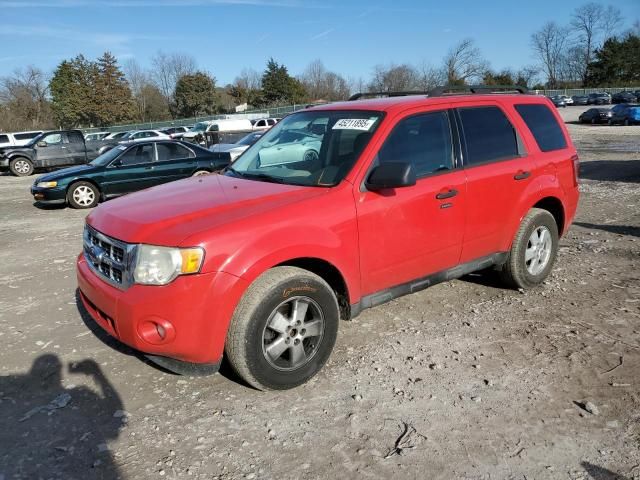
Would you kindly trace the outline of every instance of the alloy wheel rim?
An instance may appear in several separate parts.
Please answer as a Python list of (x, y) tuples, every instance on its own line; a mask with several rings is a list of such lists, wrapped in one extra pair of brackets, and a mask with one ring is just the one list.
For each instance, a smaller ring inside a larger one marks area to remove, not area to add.
[(14, 165), (15, 169), (18, 173), (24, 174), (29, 172), (30, 168), (28, 163), (26, 161), (22, 160), (18, 160)]
[(295, 370), (307, 364), (317, 353), (324, 334), (325, 324), (324, 316), (320, 307), (313, 299), (303, 296), (296, 296), (288, 299), (278, 305), (270, 315), (263, 331), (262, 340), (262, 351), (265, 359), (273, 368), (283, 371)]
[(95, 195), (92, 189), (86, 186), (79, 186), (74, 190), (73, 195), (74, 201), (78, 204), (82, 206), (87, 206), (92, 204), (95, 199)]
[(551, 234), (548, 228), (544, 226), (538, 226), (532, 233), (528, 240), (527, 247), (525, 251), (525, 262), (527, 270), (531, 275), (538, 275), (545, 269), (549, 262), (552, 250), (552, 243)]

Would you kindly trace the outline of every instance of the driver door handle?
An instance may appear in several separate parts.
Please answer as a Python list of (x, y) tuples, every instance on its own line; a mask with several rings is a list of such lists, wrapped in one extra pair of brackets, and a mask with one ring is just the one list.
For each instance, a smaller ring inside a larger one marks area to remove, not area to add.
[(436, 195), (436, 199), (441, 200), (451, 198), (457, 195), (458, 191), (454, 189), (450, 189), (447, 191), (443, 191), (439, 193)]
[(515, 180), (523, 180), (529, 177), (532, 174), (528, 171), (519, 171), (514, 177)]

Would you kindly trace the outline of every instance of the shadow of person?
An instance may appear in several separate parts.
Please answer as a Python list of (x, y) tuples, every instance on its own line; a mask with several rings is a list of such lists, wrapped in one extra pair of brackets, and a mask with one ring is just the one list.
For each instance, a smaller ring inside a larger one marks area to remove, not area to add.
[(0, 478), (26, 478), (97, 479), (109, 480), (122, 478), (107, 445), (107, 441), (115, 440), (127, 420), (120, 397), (103, 373), (97, 363), (92, 360), (69, 364), (69, 373), (73, 375), (81, 374), (87, 376), (97, 388), (97, 392), (87, 386), (74, 386), (64, 387), (62, 383), (62, 364), (56, 355), (46, 354), (37, 358), (28, 373), (0, 377)]
[(584, 461), (580, 463), (590, 476), (595, 480), (627, 480), (627, 477), (599, 466)]

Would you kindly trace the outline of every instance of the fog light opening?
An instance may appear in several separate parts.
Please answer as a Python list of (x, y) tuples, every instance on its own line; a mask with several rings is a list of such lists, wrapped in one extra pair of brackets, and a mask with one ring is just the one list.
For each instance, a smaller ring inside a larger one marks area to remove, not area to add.
[(161, 325), (160, 324), (156, 324), (156, 328), (157, 332), (160, 337), (160, 338), (164, 340), (166, 336), (166, 332), (165, 328)]
[(140, 322), (138, 325), (137, 331), (141, 339), (150, 344), (158, 345), (168, 343), (174, 339), (176, 334), (175, 329), (169, 321), (157, 317), (153, 317)]

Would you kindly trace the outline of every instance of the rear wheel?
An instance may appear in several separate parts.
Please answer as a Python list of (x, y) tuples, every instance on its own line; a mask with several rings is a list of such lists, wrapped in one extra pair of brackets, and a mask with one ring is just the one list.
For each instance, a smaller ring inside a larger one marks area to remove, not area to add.
[(292, 388), (304, 383), (318, 373), (329, 357), (336, 340), (339, 317), (338, 303), (334, 292), (322, 278), (308, 271), (294, 267), (276, 267), (264, 273), (249, 287), (235, 311), (229, 327), (225, 348), (226, 355), (233, 368), (247, 383), (260, 390), (280, 390)]
[(98, 203), (99, 199), (99, 192), (96, 186), (88, 182), (83, 181), (72, 184), (68, 191), (67, 196), (67, 200), (70, 206), (77, 209), (82, 209), (95, 207)]
[(20, 157), (14, 159), (10, 161), (9, 167), (11, 172), (15, 176), (28, 176), (32, 174), (34, 170), (34, 167), (31, 161), (25, 158)]
[(506, 262), (501, 266), (500, 273), (503, 280), (510, 286), (517, 288), (531, 288), (541, 283), (548, 277), (556, 258), (558, 247), (558, 227), (554, 218), (547, 210), (532, 208), (524, 218), (516, 234)]

